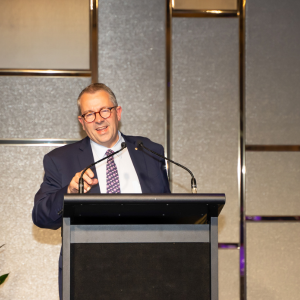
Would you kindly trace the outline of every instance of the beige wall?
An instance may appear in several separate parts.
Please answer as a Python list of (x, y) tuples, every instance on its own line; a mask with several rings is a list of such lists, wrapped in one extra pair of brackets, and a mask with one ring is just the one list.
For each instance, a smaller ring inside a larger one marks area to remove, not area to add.
[(1, 42), (0, 53), (0, 68), (27, 69), (89, 69), (89, 0), (65, 0), (67, 1), (53, 0), (49, 1), (45, 0), (0, 0), (0, 38)]
[[(6, 244), (0, 251), (0, 273), (10, 272), (8, 279), (0, 289), (0, 298), (5, 300), (36, 299), (58, 300), (57, 276), (58, 258), (61, 241), (60, 230), (55, 231), (37, 228), (31, 221), (33, 198), (43, 178), (42, 157), (55, 146), (28, 146), (26, 139), (81, 139), (84, 135), (77, 121), (76, 99), (81, 89), (91, 82), (91, 77), (58, 77), (0, 76), (0, 99), (2, 106), (0, 122), (0, 159), (3, 172), (0, 178), (1, 244)], [(171, 31), (172, 37), (172, 92), (171, 157), (188, 166), (196, 174), (199, 192), (226, 192), (227, 203), (220, 216), (219, 242), (240, 246), (240, 238), (240, 169), (240, 105), (239, 48), (239, 21), (237, 17), (211, 18), (173, 18)], [(166, 134), (166, 43), (166, 6), (164, 1), (118, 0), (105, 1), (99, 0), (98, 30), (98, 79), (111, 86), (123, 108), (124, 116), (121, 129), (125, 134), (144, 135), (165, 146)], [(300, 5), (296, 0), (289, 0), (286, 6), (280, 1), (246, 0), (245, 113), (245, 128), (243, 138), (247, 145), (299, 145), (299, 61), (300, 44), (296, 37), (298, 33)], [(89, 69), (89, 0), (40, 2), (31, 0), (24, 6), (24, 1), (0, 1), (0, 38), (4, 42), (0, 50), (0, 68), (75, 69)], [(299, 248), (292, 233), (299, 231), (299, 223), (247, 223), (246, 237), (246, 286), (249, 299), (256, 299), (263, 295), (280, 295), (288, 289), (292, 299), (298, 293), (297, 285), (291, 285), (298, 262), (289, 258), (289, 251), (295, 256)], [(246, 185), (244, 206), (247, 215), (296, 215), (299, 207), (298, 178), (300, 173), (298, 152), (246, 152)], [(239, 249), (219, 249), (219, 264), (220, 300), (240, 299)], [(175, 192), (189, 192), (189, 179), (186, 174), (173, 167), (171, 186)], [(19, 145), (4, 145), (8, 140), (14, 142), (21, 138)], [(272, 258), (276, 263), (276, 269), (272, 269), (272, 262), (263, 258)], [(263, 280), (271, 274), (273, 280)], [(285, 281), (280, 274), (285, 274)]]
[(291, 0), (284, 2), (277, 0), (247, 0), (246, 9), (246, 19), (245, 104), (245, 136), (247, 146), (260, 145), (268, 147), (255, 148), (259, 151), (246, 151), (246, 178), (245, 201), (246, 216), (272, 216), (276, 218), (259, 222), (246, 221), (246, 261), (247, 299), (299, 299), (299, 287), (297, 283), (297, 271), (299, 267), (299, 244), (297, 236), (300, 228), (299, 217), (292, 218), (299, 215), (300, 191), (299, 185), (300, 173), (300, 154), (299, 150), (300, 138), (299, 132), (300, 120), (300, 109), (299, 98), (300, 92), (299, 79), (300, 61), (299, 57), (300, 41), (296, 38), (300, 24), (300, 5), (298, 1)]

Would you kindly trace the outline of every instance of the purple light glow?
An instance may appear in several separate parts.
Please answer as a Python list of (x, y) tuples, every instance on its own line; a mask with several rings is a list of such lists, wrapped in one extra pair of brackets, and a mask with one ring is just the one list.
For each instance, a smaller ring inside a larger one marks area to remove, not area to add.
[(219, 243), (218, 246), (219, 249), (237, 249), (238, 247), (238, 245), (236, 244), (225, 244)]
[(244, 276), (245, 270), (245, 259), (244, 246), (241, 246), (240, 249), (240, 276)]
[(257, 221), (261, 221), (262, 220), (262, 216), (246, 216), (246, 220)]

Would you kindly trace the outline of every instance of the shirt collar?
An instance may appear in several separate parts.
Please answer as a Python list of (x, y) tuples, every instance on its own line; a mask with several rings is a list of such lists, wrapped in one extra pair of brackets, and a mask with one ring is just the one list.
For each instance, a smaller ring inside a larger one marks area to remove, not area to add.
[[(114, 151), (115, 152), (121, 149), (121, 146), (122, 142), (126, 142), (125, 141), (123, 137), (120, 132), (119, 130), (118, 133), (119, 138), (117, 142), (113, 147), (109, 148), (106, 147), (96, 143), (94, 141), (90, 140), (91, 146), (93, 150), (97, 153), (97, 157), (100, 159), (106, 156), (105, 154), (108, 149), (110, 149)], [(115, 154), (118, 156), (123, 152), (119, 152), (121, 153)]]

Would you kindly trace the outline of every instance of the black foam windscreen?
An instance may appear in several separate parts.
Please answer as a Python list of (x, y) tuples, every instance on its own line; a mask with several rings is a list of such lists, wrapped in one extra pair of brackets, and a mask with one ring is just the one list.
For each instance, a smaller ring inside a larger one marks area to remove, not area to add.
[(195, 299), (210, 300), (210, 252), (209, 243), (117, 243), (111, 244), (107, 243), (97, 244), (92, 243), (90, 244), (71, 244), (71, 300), (83, 300), (81, 299), (90, 300), (98, 299), (105, 300), (133, 300), (145, 299), (158, 300), (178, 300), (187, 299), (191, 300)]

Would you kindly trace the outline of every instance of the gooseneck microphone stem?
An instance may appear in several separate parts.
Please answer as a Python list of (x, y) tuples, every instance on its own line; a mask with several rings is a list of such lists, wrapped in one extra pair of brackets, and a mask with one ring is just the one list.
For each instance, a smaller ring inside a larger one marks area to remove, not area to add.
[(86, 171), (86, 170), (100, 162), (109, 158), (110, 157), (115, 155), (120, 152), (127, 147), (126, 143), (124, 141), (121, 145), (121, 149), (116, 152), (113, 153), (91, 164), (83, 170), (79, 179), (79, 187), (78, 192), (79, 194), (83, 194), (84, 192), (84, 183), (83, 176)]
[(197, 193), (197, 187), (196, 180), (193, 174), (189, 169), (182, 165), (168, 158), (161, 155), (150, 149), (145, 146), (144, 145), (141, 141), (138, 141), (138, 146), (140, 146), (150, 152), (173, 163), (178, 166), (184, 169), (189, 172), (192, 178), (191, 179), (191, 189), (192, 193)]

